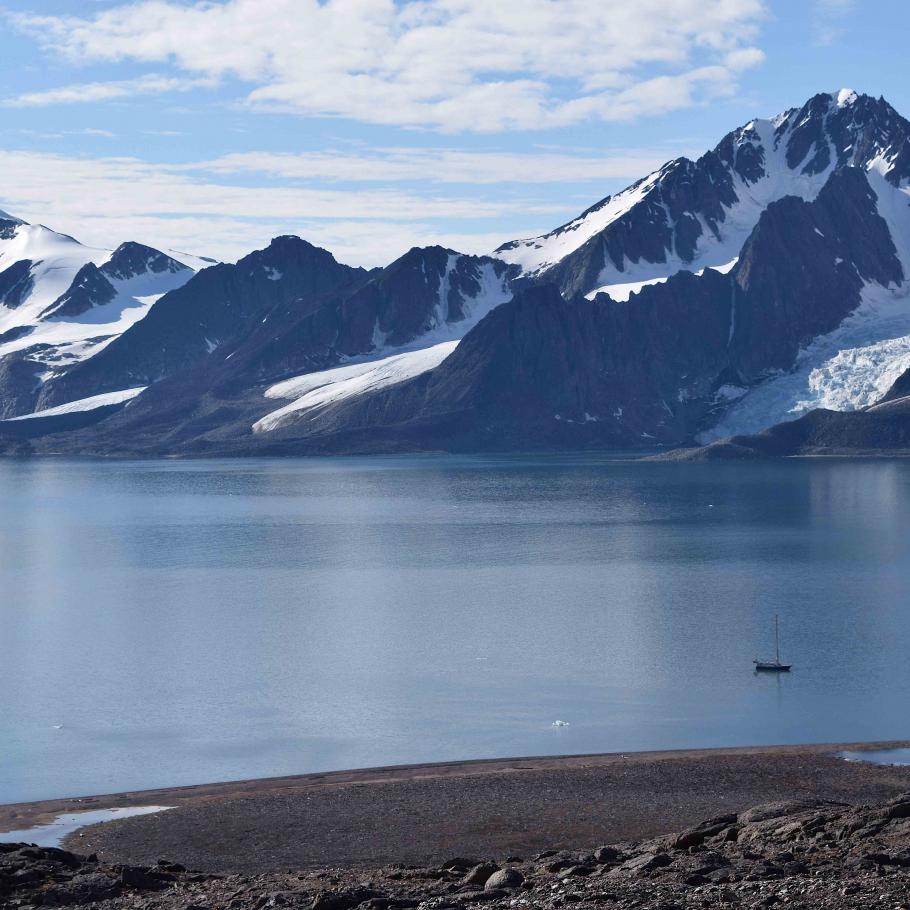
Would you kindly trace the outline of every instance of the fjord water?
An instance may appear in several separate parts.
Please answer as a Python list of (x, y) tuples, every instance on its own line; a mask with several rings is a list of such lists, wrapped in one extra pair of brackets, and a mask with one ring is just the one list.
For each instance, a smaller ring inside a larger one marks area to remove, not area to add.
[[(910, 462), (809, 460), (726, 464), (660, 464), (586, 457), (428, 457), (172, 462), (0, 460), (0, 802), (352, 767), (477, 757), (907, 737), (906, 708), (910, 694)], [(787, 677), (754, 675), (750, 659), (771, 652), (773, 613), (780, 612), (783, 655), (795, 668)]]

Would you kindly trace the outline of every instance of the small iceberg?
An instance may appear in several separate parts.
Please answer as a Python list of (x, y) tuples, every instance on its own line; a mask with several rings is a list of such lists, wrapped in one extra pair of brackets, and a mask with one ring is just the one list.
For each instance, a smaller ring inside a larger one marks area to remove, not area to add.
[(570, 725), (567, 721), (556, 719), (552, 724), (553, 727), (566, 727)]

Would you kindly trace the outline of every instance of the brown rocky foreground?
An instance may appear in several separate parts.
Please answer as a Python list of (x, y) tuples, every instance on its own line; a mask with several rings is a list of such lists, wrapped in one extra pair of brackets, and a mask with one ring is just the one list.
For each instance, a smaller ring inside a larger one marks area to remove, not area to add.
[(299, 908), (314, 910), (445, 910), (474, 906), (499, 910), (570, 907), (654, 908), (660, 910), (713, 907), (903, 908), (910, 902), (910, 797), (910, 792), (876, 805), (855, 806), (819, 799), (789, 800), (720, 815), (677, 833), (641, 841), (592, 846), (581, 850), (547, 850), (530, 857), (454, 857), (426, 866), (392, 864), (372, 869), (335, 868), (254, 874), (194, 872), (162, 859), (152, 866), (113, 863), (60, 850), (19, 845), (0, 845), (0, 904), (10, 908), (69, 906), (171, 910)]

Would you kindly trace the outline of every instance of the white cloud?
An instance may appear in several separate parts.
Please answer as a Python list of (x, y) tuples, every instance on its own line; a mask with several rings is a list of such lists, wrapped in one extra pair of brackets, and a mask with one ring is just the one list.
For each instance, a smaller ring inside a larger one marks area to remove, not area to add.
[[(355, 264), (385, 264), (415, 244), (442, 243), (468, 251), (488, 250), (508, 238), (488, 227), (468, 232), (458, 222), (494, 222), (508, 218), (550, 226), (565, 214), (561, 206), (524, 200), (476, 199), (385, 189), (350, 190), (280, 186), (227, 185), (198, 172), (187, 174), (184, 166), (154, 164), (129, 158), (87, 158), (23, 151), (0, 151), (0, 172), (3, 176), (2, 207), (32, 222), (44, 223), (93, 245), (108, 246), (133, 238), (160, 248), (180, 248), (228, 260), (242, 255), (280, 233), (297, 233), (325, 245), (342, 258)], [(434, 222), (446, 222), (445, 230)]]
[(636, 179), (656, 169), (668, 160), (666, 150), (618, 150), (602, 156), (563, 154), (545, 152), (515, 153), (500, 151), (470, 151), (451, 148), (380, 148), (353, 152), (335, 151), (303, 153), (252, 152), (228, 154), (215, 159), (185, 166), (187, 170), (204, 170), (226, 175), (258, 174), (293, 180), (320, 180), (362, 182), (392, 182), (422, 180), (434, 183), (456, 183), (482, 185), (503, 183), (538, 184), (613, 179)]
[[(414, 0), (230, 0), (190, 3), (143, 0), (102, 11), (93, 17), (17, 15), (13, 20), (47, 47), (76, 61), (136, 61), (155, 65), (170, 64), (187, 76), (223, 80), (236, 79), (248, 86), (247, 103), (256, 108), (291, 111), (310, 116), (339, 116), (367, 122), (456, 131), (481, 131), (557, 127), (589, 120), (625, 120), (686, 107), (734, 92), (737, 74), (763, 59), (753, 43), (765, 9), (762, 0)], [(57, 95), (58, 102), (79, 100), (64, 88)]]
[(0, 106), (17, 108), (34, 107), (44, 107), (57, 104), (88, 103), (95, 103), (132, 97), (139, 95), (154, 95), (178, 91), (186, 91), (213, 84), (211, 79), (189, 79), (150, 75), (135, 79), (115, 81), (72, 84), (53, 89), (26, 93), (10, 98), (0, 100)]

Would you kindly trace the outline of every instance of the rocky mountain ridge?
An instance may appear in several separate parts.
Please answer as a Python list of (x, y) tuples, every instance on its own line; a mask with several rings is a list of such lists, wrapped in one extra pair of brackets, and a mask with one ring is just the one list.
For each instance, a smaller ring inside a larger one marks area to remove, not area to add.
[[(299, 238), (283, 237), (234, 264), (214, 264), (162, 295), (119, 331), (67, 346), (42, 345), (32, 324), (8, 315), (33, 309), (32, 322), (81, 321), (116, 305), (117, 283), (135, 280), (115, 259), (80, 263), (67, 287), (42, 301), (29, 286), (36, 259), (17, 259), (0, 272), (0, 363), (0, 447), (8, 451), (63, 451), (112, 454), (286, 453), (679, 446), (750, 433), (817, 407), (856, 412), (879, 402), (910, 365), (910, 124), (884, 101), (844, 90), (735, 130), (697, 161), (678, 159), (548, 235), (503, 245), (493, 257), (468, 256), (438, 247), (413, 249), (384, 269), (353, 269)], [(129, 247), (118, 258), (140, 260), (145, 273), (177, 282), (184, 270)], [(14, 241), (29, 227), (11, 219), (3, 222)]]

